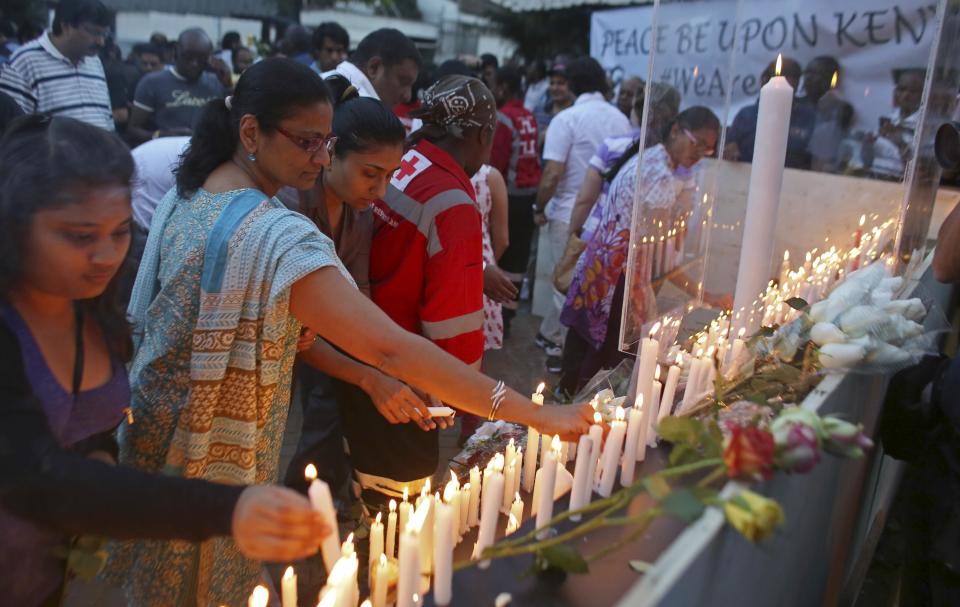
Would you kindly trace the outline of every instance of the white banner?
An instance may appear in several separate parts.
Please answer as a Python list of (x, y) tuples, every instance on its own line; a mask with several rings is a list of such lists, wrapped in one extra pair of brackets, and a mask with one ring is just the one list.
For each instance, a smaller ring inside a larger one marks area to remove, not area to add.
[[(707, 105), (723, 119), (728, 86), (732, 88), (732, 108), (739, 108), (758, 96), (760, 72), (780, 53), (805, 65), (816, 56), (833, 56), (841, 66), (839, 91), (855, 107), (855, 127), (875, 131), (879, 115), (892, 112), (893, 70), (901, 68), (926, 68), (937, 27), (936, 4), (930, 0), (742, 0), (704, 0), (687, 2), (665, 2), (661, 5), (654, 30), (652, 6), (593, 12), (591, 23), (590, 51), (618, 83), (625, 75), (647, 78), (651, 48), (656, 48), (652, 77), (675, 86), (684, 98), (682, 106)], [(735, 111), (726, 116), (727, 123), (732, 121)]]

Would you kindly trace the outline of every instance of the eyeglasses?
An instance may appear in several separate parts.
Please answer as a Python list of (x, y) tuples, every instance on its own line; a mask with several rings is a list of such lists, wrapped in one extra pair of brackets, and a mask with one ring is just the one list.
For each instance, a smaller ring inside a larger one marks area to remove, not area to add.
[(338, 138), (338, 137), (332, 134), (308, 138), (298, 136), (277, 125), (276, 130), (286, 137), (292, 142), (299, 147), (310, 154), (315, 154), (325, 147), (328, 153), (332, 153)]
[(709, 156), (714, 154), (715, 150), (714, 148), (709, 147), (707, 143), (699, 139), (691, 132), (687, 129), (683, 128), (682, 131), (688, 139), (695, 147), (699, 151), (703, 153), (704, 155)]

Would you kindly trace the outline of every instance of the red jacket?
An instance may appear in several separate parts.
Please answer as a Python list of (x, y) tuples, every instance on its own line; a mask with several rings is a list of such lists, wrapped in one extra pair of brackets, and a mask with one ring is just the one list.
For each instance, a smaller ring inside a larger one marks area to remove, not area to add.
[(370, 278), (373, 301), (403, 328), (426, 337), (462, 361), (478, 367), (483, 353), (483, 306), (482, 225), (470, 179), (463, 170), (447, 153), (424, 139), (405, 154), (399, 170), (394, 174), (384, 199), (376, 202), (373, 210), (377, 219), (370, 258)]
[(530, 195), (535, 193), (540, 180), (541, 172), (540, 160), (537, 151), (538, 132), (535, 117), (523, 105), (522, 101), (513, 98), (500, 108), (497, 116), (498, 122), (491, 154), (490, 164), (499, 170), (505, 177), (509, 195)]

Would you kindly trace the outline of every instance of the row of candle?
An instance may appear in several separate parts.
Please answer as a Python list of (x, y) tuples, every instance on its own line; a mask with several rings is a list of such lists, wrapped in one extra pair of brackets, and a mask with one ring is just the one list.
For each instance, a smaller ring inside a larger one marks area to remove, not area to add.
[(659, 222), (656, 234), (651, 234), (641, 238), (639, 245), (638, 267), (643, 268), (642, 273), (643, 277), (652, 281), (668, 274), (682, 264), (685, 239), (687, 234), (687, 224), (685, 218), (674, 223), (673, 227), (665, 230), (663, 222)]

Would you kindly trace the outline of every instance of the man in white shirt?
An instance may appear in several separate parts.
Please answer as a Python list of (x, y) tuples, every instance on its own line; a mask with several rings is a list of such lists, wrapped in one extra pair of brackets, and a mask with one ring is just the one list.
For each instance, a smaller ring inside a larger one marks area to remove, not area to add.
[[(604, 95), (608, 87), (605, 71), (595, 59), (587, 57), (571, 61), (566, 68), (567, 81), (576, 99), (574, 106), (562, 111), (553, 118), (547, 130), (543, 153), (544, 165), (534, 209), (536, 222), (546, 228), (546, 238), (540, 242), (546, 245), (539, 253), (538, 266), (542, 263), (551, 276), (565, 249), (568, 237), (570, 218), (576, 197), (584, 178), (591, 157), (606, 138), (628, 132), (631, 127), (628, 119), (618, 108), (607, 101)], [(559, 316), (565, 297), (560, 292), (553, 290), (553, 300), (549, 303), (536, 342), (548, 352), (547, 368), (551, 371), (559, 372), (561, 348), (565, 335), (565, 328), (559, 323)]]
[(421, 55), (412, 41), (399, 30), (388, 28), (384, 28), (372, 32), (362, 39), (352, 56), (338, 65), (335, 69), (323, 74), (324, 78), (336, 73), (343, 75), (357, 88), (361, 96), (377, 98), (390, 108), (398, 104), (409, 102), (412, 94), (412, 87), (417, 78), (422, 61)]
[(145, 232), (149, 232), (153, 214), (160, 202), (170, 189), (174, 187), (176, 182), (174, 170), (179, 164), (181, 156), (189, 144), (190, 136), (158, 138), (147, 142), (133, 149), (132, 154), (136, 167), (136, 176), (131, 195), (132, 210), (134, 220)]

